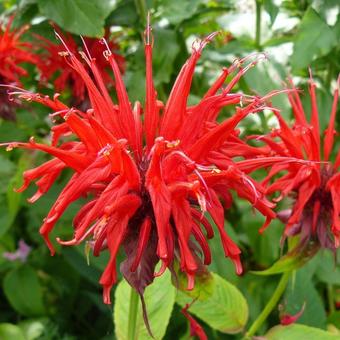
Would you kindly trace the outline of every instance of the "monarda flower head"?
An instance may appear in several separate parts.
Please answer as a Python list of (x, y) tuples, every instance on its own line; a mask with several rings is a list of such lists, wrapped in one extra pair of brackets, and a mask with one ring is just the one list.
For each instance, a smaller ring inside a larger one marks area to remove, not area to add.
[[(328, 127), (321, 138), (319, 115), (316, 97), (316, 84), (310, 74), (309, 91), (311, 105), (310, 120), (308, 121), (307, 116), (303, 108), (299, 92), (290, 80), (291, 89), (288, 94), (294, 117), (294, 124), (290, 127), (277, 110), (273, 109), (279, 123), (279, 128), (273, 130), (270, 134), (263, 136), (256, 136), (256, 140), (261, 140), (266, 143), (270, 151), (271, 155), (265, 159), (257, 159), (241, 162), (240, 167), (245, 171), (250, 171), (262, 166), (271, 166), (270, 172), (263, 184), (268, 186), (267, 193), (281, 192), (278, 201), (287, 196), (294, 198), (293, 208), (279, 212), (278, 216), (286, 225), (284, 238), (288, 236), (299, 235), (300, 240), (296, 250), (302, 251), (307, 246), (315, 245), (335, 250), (339, 245), (340, 237), (340, 174), (339, 170), (340, 162), (340, 153), (334, 146), (334, 136), (338, 133), (335, 129), (335, 124), (339, 92), (339, 77), (335, 91)], [(326, 111), (321, 113), (326, 116)]]
[[(13, 15), (8, 21), (7, 25), (3, 26), (0, 22), (0, 84), (20, 85), (20, 77), (27, 76), (27, 71), (22, 66), (23, 63), (39, 64), (39, 60), (37, 56), (31, 53), (32, 49), (31, 43), (22, 41), (22, 35), (29, 27), (25, 26), (18, 30), (12, 29), (12, 24), (14, 19)], [(15, 117), (12, 111), (12, 104), (9, 100), (5, 89), (0, 87), (0, 116), (5, 119), (13, 120)]]
[[(61, 92), (70, 87), (72, 94), (73, 103), (80, 104), (86, 99), (86, 87), (82, 78), (69, 64), (67, 58), (60, 58), (65, 51), (64, 46), (53, 42), (41, 36), (36, 36), (43, 50), (42, 55), (43, 62), (40, 66), (41, 76), (41, 81), (46, 82), (53, 81), (55, 90)], [(91, 56), (91, 60), (97, 64), (97, 68), (100, 70), (104, 83), (114, 85), (113, 79), (111, 78), (108, 64), (102, 53), (102, 47), (100, 42), (97, 38), (81, 37), (89, 55)], [(60, 36), (61, 35), (63, 40), (67, 46), (69, 51), (76, 55), (78, 54), (79, 46), (71, 34), (67, 32), (64, 34), (61, 33), (59, 27), (53, 26)], [(105, 37), (109, 46), (111, 51), (117, 51), (119, 46), (110, 36), (109, 30), (106, 30)], [(125, 58), (115, 52), (114, 56), (121, 72), (125, 71)], [(84, 65), (89, 72), (87, 65), (84, 61)]]
[[(86, 112), (68, 107), (59, 100), (57, 95), (53, 98), (16, 89), (11, 94), (17, 94), (20, 98), (42, 103), (52, 109), (54, 119), (61, 118), (62, 122), (52, 127), (52, 145), (39, 144), (32, 137), (29, 143), (12, 142), (6, 145), (8, 150), (17, 147), (43, 151), (53, 156), (51, 160), (24, 173), (24, 182), (19, 192), (25, 190), (34, 180), (39, 189), (29, 201), (33, 203), (48, 191), (63, 170), (67, 168), (73, 169), (73, 175), (54, 203), (40, 230), (52, 254), (54, 250), (49, 234), (60, 217), (71, 203), (84, 196), (88, 198), (88, 202), (80, 210), (73, 220), (74, 236), (70, 241), (56, 239), (62, 245), (76, 245), (86, 240), (91, 242), (95, 257), (107, 248), (110, 254), (110, 259), (100, 281), (104, 289), (104, 303), (110, 303), (110, 290), (117, 278), (116, 267), (116, 257), (120, 247), (125, 249), (126, 259), (120, 264), (120, 270), (129, 283), (142, 295), (145, 287), (153, 281), (154, 275), (160, 275), (168, 268), (172, 269), (174, 261), (178, 261), (180, 270), (187, 274), (187, 289), (193, 289), (195, 277), (201, 265), (211, 263), (211, 255), (207, 239), (213, 237), (214, 230), (206, 215), (210, 214), (217, 227), (225, 253), (235, 264), (237, 273), (241, 274), (240, 250), (227, 234), (224, 227), (224, 210), (221, 200), (227, 208), (233, 199), (229, 190), (234, 190), (239, 196), (247, 200), (270, 221), (275, 215), (271, 209), (273, 205), (264, 197), (262, 187), (240, 170), (232, 158), (239, 155), (240, 150), (250, 157), (256, 150), (240, 140), (235, 126), (248, 114), (261, 110), (266, 105), (262, 99), (230, 92), (241, 76), (258, 61), (258, 57), (251, 56), (240, 60), (227, 67), (197, 105), (187, 107), (187, 101), (196, 64), (204, 47), (217, 33), (211, 34), (203, 40), (194, 43), (191, 55), (181, 70), (165, 105), (159, 101), (153, 84), (152, 65), (153, 43), (150, 26), (145, 33), (146, 80), (146, 95), (144, 107), (138, 102), (131, 106), (115, 56), (105, 44), (103, 53), (114, 73), (117, 104), (110, 98), (96, 63), (90, 54), (83, 55), (92, 73), (91, 77), (83, 64), (66, 45), (63, 54), (69, 64), (86, 85), (92, 108)], [(216, 118), (223, 107), (237, 104), (235, 115), (219, 123)], [(224, 81), (231, 73), (235, 74), (224, 88)], [(159, 271), (154, 274), (156, 265), (160, 260), (161, 264)]]

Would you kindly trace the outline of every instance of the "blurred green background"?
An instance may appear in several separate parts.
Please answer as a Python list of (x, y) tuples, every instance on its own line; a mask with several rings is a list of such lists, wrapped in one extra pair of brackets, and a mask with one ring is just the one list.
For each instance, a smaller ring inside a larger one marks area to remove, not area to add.
[[(235, 58), (261, 51), (267, 52), (268, 59), (249, 71), (239, 84), (237, 90), (252, 94), (264, 94), (270, 90), (282, 88), (287, 76), (292, 76), (299, 88), (306, 90), (309, 66), (318, 85), (318, 101), (322, 128), (326, 128), (332, 103), (332, 94), (340, 69), (340, 13), (338, 0), (289, 0), (285, 1), (265, 0), (218, 1), (210, 0), (165, 0), (161, 1), (129, 0), (0, 0), (0, 22), (5, 23), (9, 16), (15, 13), (14, 27), (31, 26), (22, 38), (34, 42), (33, 31), (57, 43), (50, 22), (54, 22), (64, 30), (74, 34), (76, 41), (80, 35), (100, 38), (107, 26), (120, 46), (119, 53), (126, 58), (126, 72), (124, 76), (130, 99), (144, 101), (144, 76), (143, 33), (147, 10), (151, 11), (154, 36), (154, 63), (155, 83), (160, 99), (166, 99), (176, 76), (189, 54), (192, 41), (217, 30), (224, 33), (215, 39), (204, 51), (197, 67), (189, 101), (194, 104), (202, 96), (224, 66), (228, 66)], [(0, 299), (0, 339), (114, 339), (114, 326), (112, 320), (112, 307), (104, 305), (98, 280), (107, 260), (105, 256), (91, 258), (88, 266), (83, 246), (58, 248), (55, 256), (51, 257), (38, 231), (43, 219), (69, 176), (64, 175), (46, 196), (31, 206), (26, 200), (33, 192), (33, 187), (23, 194), (13, 193), (13, 188), (20, 187), (22, 170), (41, 163), (45, 155), (17, 150), (10, 153), (0, 149)], [(243, 251), (242, 259), (246, 274), (237, 278), (230, 260), (224, 258), (218, 238), (209, 241), (213, 254), (213, 262), (210, 269), (238, 286), (247, 299), (250, 308), (249, 324), (255, 319), (272, 293), (278, 281), (277, 276), (259, 277), (247, 271), (266, 269), (280, 257), (280, 237), (284, 226), (275, 221), (261, 237), (257, 232), (264, 219), (252, 211), (248, 204), (236, 199), (231, 210), (226, 213), (228, 231)], [(336, 302), (340, 305), (340, 270), (328, 252), (321, 252), (303, 268), (296, 272), (294, 289), (288, 289), (284, 297), (284, 311), (295, 314), (306, 301), (305, 311), (298, 322), (323, 329), (340, 329), (340, 310), (336, 311)], [(15, 120), (0, 119), (0, 141), (26, 141), (32, 135), (48, 140), (49, 136), (48, 110), (39, 105), (23, 103), (15, 108)], [(188, 324), (176, 305), (164, 339), (188, 339)], [(269, 113), (247, 118), (241, 125), (242, 131), (249, 134), (267, 131), (276, 122)], [(53, 84), (40, 85), (38, 71), (31, 65), (26, 65), (30, 75), (21, 79), (25, 89), (53, 95)], [(72, 235), (72, 219), (82, 202), (78, 202), (68, 210), (56, 228), (58, 236), (66, 239)], [(16, 251), (21, 239), (31, 248), (26, 259), (9, 260), (2, 254)], [(240, 339), (242, 335), (226, 335), (213, 330), (203, 323), (209, 339)], [(281, 108), (284, 117), (290, 119), (289, 103), (283, 95), (274, 99), (274, 104)], [(270, 317), (263, 330), (280, 323), (277, 309)], [(61, 93), (64, 101), (72, 101), (70, 90)], [(306, 95), (304, 102), (307, 108), (310, 104)], [(233, 113), (225, 110), (225, 117)]]

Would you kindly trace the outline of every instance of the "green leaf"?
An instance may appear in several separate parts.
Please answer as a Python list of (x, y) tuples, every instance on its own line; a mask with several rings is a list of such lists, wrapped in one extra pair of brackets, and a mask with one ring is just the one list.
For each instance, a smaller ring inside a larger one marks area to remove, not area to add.
[(134, 0), (127, 0), (119, 3), (119, 4), (112, 12), (106, 20), (107, 25), (130, 27), (135, 25), (139, 19)]
[(291, 59), (291, 63), (294, 71), (296, 71), (308, 67), (315, 58), (323, 56), (329, 53), (333, 47), (337, 46), (337, 39), (334, 32), (319, 15), (311, 6), (310, 6), (304, 15), (297, 35), (294, 42), (294, 50)]
[(24, 334), (25, 336), (25, 340), (33, 340), (37, 339), (42, 336), (43, 332), (44, 334), (46, 320), (45, 322), (41, 320), (38, 319), (34, 320), (30, 319), (32, 320), (26, 320), (19, 323), (18, 325)]
[(326, 315), (324, 303), (314, 285), (312, 278), (318, 263), (318, 259), (316, 258), (301, 269), (297, 271), (288, 284), (283, 300), (285, 304), (285, 312), (292, 315), (296, 314), (305, 303), (305, 308), (303, 313), (297, 321), (297, 323), (315, 327), (325, 328), (326, 324)]
[[(146, 288), (144, 296), (150, 326), (155, 339), (162, 339), (166, 331), (174, 304), (175, 300), (175, 289), (171, 283), (170, 274), (168, 271), (161, 276), (155, 279), (153, 283)], [(128, 340), (127, 335), (128, 314), (130, 305), (128, 298), (132, 289), (128, 283), (124, 280), (119, 283), (115, 293), (114, 318), (116, 336), (118, 340)], [(142, 315), (141, 303), (139, 301), (139, 306), (136, 324), (136, 339), (141, 340), (150, 338), (144, 323)]]
[(319, 266), (317, 267), (316, 274), (317, 278), (321, 281), (327, 283), (336, 285), (340, 285), (340, 268), (336, 265), (334, 257), (332, 253), (328, 251), (324, 251), (326, 252), (320, 253), (320, 257)]
[(28, 265), (22, 265), (7, 273), (3, 282), (3, 289), (6, 296), (13, 308), (22, 315), (29, 316), (40, 316), (44, 314), (45, 310), (42, 295), (42, 289), (36, 271)]
[[(180, 50), (176, 35), (176, 34), (173, 30), (163, 29), (156, 29), (154, 32), (155, 47), (155, 51), (153, 55), (154, 81), (156, 86), (162, 83), (169, 83), (174, 68), (174, 64), (176, 57)], [(177, 69), (174, 71), (179, 72)]]
[(14, 340), (12, 339), (19, 340), (26, 340), (24, 335), (19, 327), (15, 325), (8, 323), (0, 323), (0, 339), (3, 340)]
[(62, 252), (66, 261), (73, 267), (75, 271), (81, 275), (84, 279), (89, 281), (97, 286), (101, 275), (101, 270), (95, 267), (92, 262), (89, 266), (87, 263), (85, 256), (74, 248), (68, 247), (63, 247)]
[(339, 311), (335, 311), (328, 316), (327, 320), (328, 328), (330, 324), (334, 326), (340, 331), (340, 311), (338, 310)]
[(162, 9), (161, 13), (162, 17), (168, 19), (170, 23), (174, 24), (176, 25), (180, 23), (184, 20), (191, 17), (197, 10), (200, 4), (201, 0), (164, 0), (160, 3), (162, 4)]
[(297, 269), (302, 266), (305, 262), (298, 256), (293, 256), (289, 255), (291, 256), (284, 256), (282, 257), (277, 261), (269, 268), (265, 270), (261, 271), (251, 271), (252, 274), (265, 276), (268, 275), (273, 275)]
[(273, 25), (278, 14), (279, 10), (279, 9), (277, 5), (276, 6), (273, 0), (264, 0), (263, 3), (265, 11), (269, 14), (270, 18), (271, 27)]
[[(238, 289), (215, 273), (211, 273), (211, 282), (209, 282), (209, 290), (211, 290), (209, 295), (205, 294), (203, 299), (200, 295), (196, 296), (197, 300), (192, 305), (189, 310), (189, 312), (195, 315), (214, 329), (224, 333), (234, 334), (242, 331), (247, 322), (248, 316), (248, 306), (246, 300)], [(192, 293), (178, 290), (176, 301), (183, 308), (187, 303), (191, 303), (193, 299)]]
[(294, 324), (287, 326), (275, 326), (265, 335), (265, 339), (270, 340), (289, 340), (298, 339), (319, 340), (332, 340), (339, 339), (339, 335), (333, 334), (317, 328), (310, 327), (303, 325)]
[(302, 252), (296, 251), (292, 251), (288, 254), (283, 256), (277, 261), (269, 268), (265, 270), (261, 271), (252, 271), (250, 272), (256, 275), (272, 275), (281, 273), (289, 271), (295, 270), (301, 267), (311, 259), (315, 254), (318, 249), (317, 247), (312, 247), (311, 249), (307, 249)]
[(14, 175), (11, 179), (8, 186), (7, 195), (8, 211), (10, 223), (14, 221), (20, 207), (22, 194), (14, 191), (16, 189), (20, 187), (22, 183), (22, 175), (25, 170), (29, 167), (30, 161), (24, 153), (19, 160), (18, 166), (16, 171)]
[(337, 20), (334, 26), (333, 27), (333, 31), (336, 36), (338, 40), (339, 43), (340, 41), (340, 13), (338, 13), (337, 18)]
[[(286, 75), (282, 65), (274, 61), (274, 57), (270, 62), (264, 62), (260, 63), (255, 67), (250, 70), (245, 74), (244, 78), (250, 90), (261, 95), (265, 95), (266, 94), (274, 89), (280, 89), (282, 86), (282, 79), (284, 79)], [(289, 102), (286, 95), (281, 94), (273, 97), (272, 101), (274, 106), (282, 111), (284, 116), (289, 107)], [(268, 125), (269, 117), (265, 117)]]
[(7, 158), (1, 154), (0, 155), (0, 193), (5, 193), (8, 183), (8, 178), (12, 175), (14, 170), (15, 170), (15, 166), (13, 162), (12, 162)]
[(253, 255), (256, 262), (262, 269), (269, 266), (278, 258), (280, 254), (280, 250), (278, 246), (283, 230), (283, 225), (278, 221), (273, 221), (270, 226), (270, 227), (266, 229), (264, 233), (260, 234), (258, 230), (259, 228), (264, 222), (263, 216), (257, 213), (253, 215), (251, 219), (248, 217), (252, 214), (251, 207), (239, 204), (239, 206), (242, 211), (242, 217), (241, 224), (248, 238), (249, 246), (250, 244), (251, 249), (256, 249)]
[(99, 37), (103, 35), (104, 31), (103, 27), (104, 27), (106, 17), (109, 15), (113, 8), (113, 1), (109, 0), (94, 1), (90, 0), (38, 0), (38, 4), (41, 12), (49, 19), (54, 21), (62, 28), (73, 33), (91, 37)]

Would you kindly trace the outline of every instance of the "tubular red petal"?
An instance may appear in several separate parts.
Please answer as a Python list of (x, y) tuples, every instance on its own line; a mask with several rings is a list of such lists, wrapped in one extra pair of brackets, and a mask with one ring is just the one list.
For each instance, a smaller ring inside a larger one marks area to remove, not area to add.
[(192, 54), (182, 68), (175, 82), (165, 107), (160, 128), (160, 135), (167, 139), (172, 140), (176, 139), (178, 131), (183, 121), (185, 115), (187, 100), (189, 95), (194, 72), (196, 64), (201, 55), (202, 50), (207, 43), (218, 33), (216, 32), (208, 36), (200, 42), (198, 48), (193, 48)]
[(88, 166), (88, 159), (85, 157), (77, 153), (71, 151), (63, 150), (62, 149), (37, 143), (31, 138), (30, 143), (11, 143), (1, 144), (4, 145), (8, 144), (8, 148), (19, 147), (30, 149), (40, 150), (50, 154), (60, 159), (64, 163), (71, 168), (78, 172), (80, 172)]
[(200, 340), (208, 340), (208, 338), (203, 329), (197, 321), (188, 313), (188, 309), (190, 308), (191, 304), (186, 304), (186, 305), (181, 311), (188, 320), (190, 324), (190, 336), (195, 337), (193, 336), (197, 336)]
[(196, 161), (198, 161), (203, 158), (205, 158), (210, 151), (219, 146), (225, 141), (229, 134), (233, 131), (236, 126), (250, 111), (246, 110), (238, 109), (238, 112), (233, 116), (211, 130), (203, 136), (197, 140), (193, 146), (188, 150), (189, 157)]
[(229, 74), (229, 72), (228, 68), (224, 67), (221, 74), (216, 80), (206, 93), (203, 98), (204, 99), (212, 96), (216, 94), (217, 92), (222, 86), (226, 79)]
[(146, 217), (142, 224), (140, 228), (140, 232), (138, 245), (136, 253), (136, 256), (130, 270), (132, 271), (130, 272), (135, 272), (140, 262), (143, 252), (147, 245), (150, 236), (151, 226), (151, 221), (149, 217)]
[(147, 173), (145, 177), (145, 185), (150, 195), (155, 217), (158, 236), (158, 242), (157, 253), (160, 259), (167, 263), (168, 259), (168, 252), (166, 238), (166, 230), (167, 230), (170, 217), (171, 207), (171, 195), (162, 177), (161, 164), (161, 158), (165, 150), (165, 141), (157, 141), (153, 148), (153, 152)]
[(299, 142), (294, 135), (292, 131), (288, 126), (278, 111), (274, 110), (276, 111), (273, 111), (277, 118), (279, 122), (281, 130), (280, 132), (280, 136), (292, 156), (297, 158), (304, 159), (301, 149), (299, 149), (300, 144)]
[(147, 39), (145, 45), (145, 49), (146, 75), (146, 91), (145, 106), (144, 123), (144, 127), (147, 149), (151, 150), (156, 135), (159, 118), (158, 110), (156, 102), (156, 92), (154, 87), (152, 69), (152, 40), (151, 31), (151, 27), (148, 25), (146, 32)]
[(213, 228), (212, 227), (208, 220), (202, 215), (202, 213), (193, 208), (191, 209), (191, 213), (196, 221), (202, 224), (206, 231), (207, 237), (209, 239), (213, 238), (214, 234)]
[(180, 260), (181, 270), (187, 274), (188, 278), (188, 289), (192, 289), (193, 279), (196, 272), (198, 268), (197, 264), (188, 245), (191, 232), (192, 228), (192, 224), (190, 208), (188, 201), (184, 197), (178, 196), (180, 197), (173, 197), (172, 202), (172, 216), (174, 220), (175, 227), (177, 231), (180, 251)]
[(313, 80), (311, 70), (309, 70), (310, 72), (309, 90), (311, 102), (312, 111), (311, 116), (311, 124), (313, 128), (312, 132), (317, 148), (313, 158), (317, 160), (320, 160), (320, 132), (319, 119), (317, 103), (315, 90), (316, 86), (316, 85)]
[(192, 232), (196, 240), (200, 246), (203, 252), (204, 256), (204, 263), (205, 265), (209, 265), (211, 262), (211, 254), (209, 246), (201, 230), (197, 224), (195, 223), (193, 223), (192, 228)]
[(121, 126), (124, 130), (126, 136), (127, 136), (133, 151), (138, 155), (141, 156), (141, 151), (139, 147), (140, 141), (136, 140), (136, 137), (134, 133), (135, 126), (135, 122), (134, 117), (128, 97), (118, 65), (113, 56), (111, 52), (108, 56), (108, 60), (110, 64), (114, 74), (116, 91), (117, 95), (120, 114), (118, 117)]
[(287, 228), (288, 229), (293, 225), (298, 222), (300, 217), (307, 202), (315, 190), (316, 187), (314, 183), (311, 183), (311, 181), (307, 181), (303, 183), (299, 189), (298, 193), (298, 198), (291, 216), (290, 217), (288, 221)]
[(334, 137), (335, 131), (334, 126), (335, 128), (335, 121), (338, 102), (339, 96), (339, 91), (340, 75), (338, 81), (338, 86), (335, 91), (334, 94), (333, 102), (332, 107), (329, 124), (325, 134), (324, 143), (324, 161), (328, 161), (330, 155), (333, 147), (334, 141)]

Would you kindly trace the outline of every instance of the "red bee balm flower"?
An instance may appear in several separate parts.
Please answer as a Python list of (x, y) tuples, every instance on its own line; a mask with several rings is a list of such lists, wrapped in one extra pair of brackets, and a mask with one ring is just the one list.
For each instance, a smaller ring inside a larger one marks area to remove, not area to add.
[(291, 80), (292, 89), (288, 94), (295, 120), (293, 126), (289, 127), (278, 111), (273, 109), (281, 128), (273, 130), (268, 136), (257, 136), (257, 140), (262, 140), (268, 145), (273, 157), (262, 159), (247, 160), (238, 165), (246, 172), (261, 166), (273, 166), (264, 184), (268, 183), (273, 177), (282, 171), (287, 172), (270, 184), (267, 191), (269, 194), (277, 191), (281, 193), (279, 200), (288, 195), (295, 197), (295, 203), (292, 209), (286, 210), (277, 214), (279, 218), (286, 223), (285, 236), (300, 234), (299, 250), (308, 245), (310, 241), (317, 241), (316, 244), (326, 248), (334, 249), (339, 246), (340, 228), (340, 175), (339, 171), (340, 161), (340, 152), (335, 150), (332, 158), (332, 151), (334, 144), (335, 122), (339, 93), (339, 78), (336, 88), (328, 127), (325, 131), (323, 141), (321, 141), (316, 93), (316, 85), (310, 75), (309, 88), (311, 103), (310, 123), (308, 122), (300, 99), (299, 91), (293, 85)]
[[(93, 78), (89, 76), (84, 66), (65, 45), (68, 62), (86, 85), (93, 109), (84, 112), (65, 106), (56, 96), (52, 99), (25, 91), (12, 91), (21, 98), (42, 103), (50, 108), (65, 121), (52, 127), (53, 137), (51, 146), (38, 143), (32, 138), (29, 143), (8, 143), (8, 149), (19, 147), (47, 152), (55, 158), (38, 167), (24, 172), (24, 184), (18, 191), (24, 191), (32, 181), (36, 181), (39, 190), (29, 201), (34, 202), (50, 188), (63, 169), (70, 168), (75, 172), (47, 215), (40, 230), (53, 255), (54, 250), (48, 236), (60, 217), (69, 205), (80, 197), (88, 196), (89, 200), (74, 218), (74, 237), (71, 241), (56, 240), (63, 245), (76, 245), (87, 239), (92, 239), (94, 256), (107, 247), (110, 254), (110, 259), (100, 281), (104, 288), (104, 303), (110, 303), (110, 289), (116, 281), (116, 255), (121, 246), (125, 248), (126, 259), (120, 266), (121, 271), (129, 283), (142, 295), (145, 287), (153, 281), (156, 263), (161, 259), (162, 265), (157, 275), (161, 275), (167, 267), (171, 268), (174, 260), (179, 259), (181, 270), (187, 274), (189, 290), (194, 287), (194, 277), (200, 265), (211, 263), (211, 253), (206, 239), (215, 235), (212, 226), (204, 214), (208, 212), (217, 226), (226, 255), (234, 261), (238, 274), (242, 272), (239, 249), (228, 236), (224, 228), (224, 210), (219, 198), (223, 198), (225, 206), (231, 205), (231, 195), (229, 191), (233, 189), (267, 217), (268, 223), (275, 215), (271, 209), (273, 205), (264, 197), (262, 187), (239, 170), (231, 158), (238, 154), (237, 146), (250, 154), (253, 149), (238, 139), (235, 127), (248, 113), (260, 111), (264, 105), (262, 99), (229, 92), (239, 79), (257, 60), (249, 62), (249, 57), (239, 60), (223, 71), (221, 75), (197, 105), (186, 107), (195, 66), (204, 47), (217, 33), (212, 34), (203, 40), (194, 44), (191, 55), (181, 70), (165, 105), (158, 101), (152, 78), (152, 38), (149, 26), (145, 35), (146, 77), (146, 96), (144, 110), (138, 101), (132, 108), (115, 58), (107, 46), (104, 54), (114, 73), (118, 104), (112, 103), (94, 59), (87, 55)], [(234, 116), (218, 124), (216, 119), (223, 106), (242, 103), (246, 103), (237, 108)], [(237, 73), (226, 86), (222, 88), (227, 75), (238, 69)], [(71, 134), (77, 139), (60, 142), (60, 138)], [(201, 260), (199, 248), (203, 253), (205, 259)], [(201, 229), (206, 229), (206, 237)]]
[[(26, 63), (39, 64), (39, 58), (28, 51), (33, 49), (30, 43), (21, 41), (21, 35), (27, 30), (27, 26), (17, 30), (10, 29), (14, 19), (13, 15), (9, 20), (6, 27), (3, 27), (0, 23), (0, 84), (20, 84), (20, 76), (27, 76), (27, 71), (19, 64)], [(14, 120), (15, 116), (12, 110), (13, 104), (9, 100), (5, 89), (0, 89), (0, 116), (5, 119)]]
[[(67, 58), (61, 58), (64, 54), (64, 45), (56, 44), (41, 36), (36, 36), (41, 42), (42, 47), (47, 52), (43, 54), (44, 63), (40, 64), (41, 78), (45, 82), (54, 79), (53, 83), (56, 90), (60, 92), (65, 90), (69, 86), (76, 103), (80, 103), (85, 99), (86, 87), (84, 82), (77, 72), (69, 64)], [(98, 39), (94, 38), (84, 37), (82, 39), (93, 64), (95, 61), (101, 73), (104, 83), (114, 85), (113, 81), (109, 74), (108, 70), (109, 66), (106, 60), (100, 51), (103, 49)], [(78, 45), (70, 33), (67, 33), (62, 37), (69, 51), (76, 55), (78, 52)], [(113, 54), (121, 72), (123, 72), (125, 68), (125, 60), (123, 56), (117, 54)], [(118, 50), (118, 46), (109, 36), (109, 30), (107, 30), (105, 36), (108, 42), (110, 50)], [(84, 52), (79, 52), (84, 57), (85, 61), (89, 61)], [(57, 32), (61, 31), (56, 27)]]
[(9, 84), (10, 83), (20, 84), (19, 77), (27, 75), (27, 71), (23, 68), (18, 65), (26, 62), (28, 63), (37, 64), (38, 60), (37, 56), (33, 55), (29, 50), (32, 50), (32, 45), (28, 42), (24, 42), (20, 40), (23, 33), (27, 30), (28, 26), (25, 26), (18, 30), (10, 30), (14, 19), (13, 15), (9, 20), (7, 25), (4, 29), (0, 24), (0, 82)]

